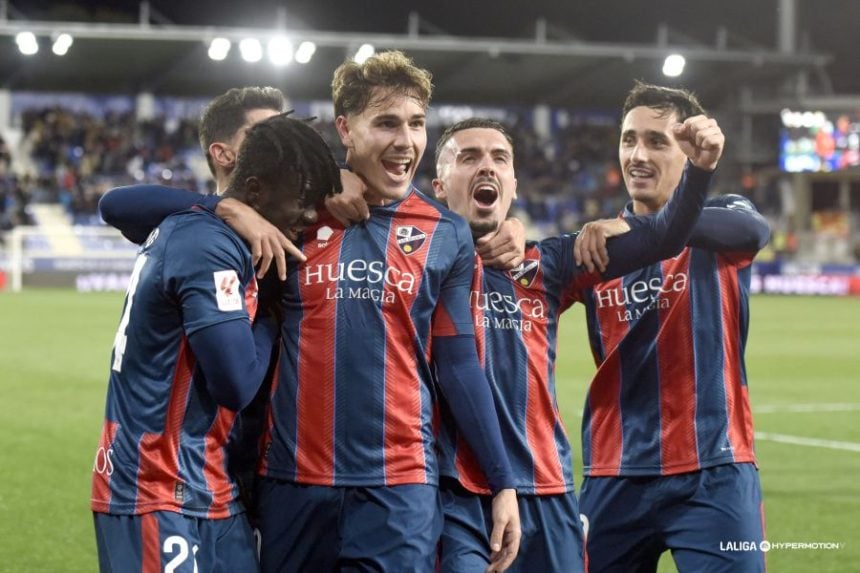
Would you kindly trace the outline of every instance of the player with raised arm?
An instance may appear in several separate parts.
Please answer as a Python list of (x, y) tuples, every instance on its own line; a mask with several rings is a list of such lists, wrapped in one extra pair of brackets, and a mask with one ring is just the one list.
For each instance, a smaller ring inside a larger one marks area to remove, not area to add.
[[(561, 313), (573, 303), (571, 296), (576, 290), (605, 279), (612, 278), (679, 252), (688, 238), (703, 203), (710, 176), (722, 152), (723, 138), (719, 129), (707, 132), (711, 125), (702, 118), (694, 118), (678, 126), (672, 135), (686, 147), (691, 160), (677, 196), (657, 216), (632, 216), (620, 222), (630, 232), (608, 242), (609, 262), (602, 274), (588, 272), (574, 262), (574, 236), (568, 235), (527, 243), (524, 263), (510, 272), (484, 267), (477, 257), (471, 300), (480, 357), (489, 381), (515, 477), (523, 529), (522, 550), (512, 570), (523, 571), (569, 572), (583, 570), (582, 536), (572, 474), (570, 446), (557, 409), (554, 374), (558, 323)], [(475, 240), (492, 232), (502, 223), (516, 194), (513, 142), (503, 126), (496, 121), (474, 118), (453, 125), (443, 133), (436, 145), (437, 179), (433, 181), (437, 197), (468, 220)], [(452, 424), (444, 423), (441, 443), (442, 492), (445, 524), (440, 551), (442, 572), (481, 572), (491, 560), (488, 525), (491, 515), (486, 480)]]
[[(240, 436), (235, 415), (254, 397), (266, 372), (279, 329), (273, 310), (278, 299), (261, 300), (257, 309), (257, 285), (249, 249), (236, 234), (203, 205), (168, 217), (148, 236), (136, 260), (112, 354), (105, 420), (93, 468), (92, 500), (100, 569), (104, 571), (197, 570), (258, 571), (256, 545), (238, 497), (238, 488), (228, 471), (231, 462), (228, 445)], [(267, 119), (250, 129), (239, 153), (234, 177), (224, 194), (250, 205), (285, 233), (294, 234), (316, 219), (316, 206), (340, 186), (337, 166), (321, 137), (306, 124), (280, 115)]]
[[(670, 549), (679, 571), (765, 571), (764, 556), (759, 552), (723, 552), (720, 541), (748, 541), (758, 546), (764, 535), (762, 496), (756, 467), (744, 355), (749, 319), (750, 266), (755, 254), (768, 242), (769, 226), (748, 200), (738, 195), (709, 199), (685, 249), (678, 255), (575, 294), (585, 305), (591, 348), (598, 368), (587, 395), (582, 426), (584, 478), (580, 502), (587, 525), (587, 552), (590, 571), (655, 571), (661, 553)], [(632, 200), (622, 214), (626, 216), (654, 213), (671, 199), (688, 153), (673, 137), (672, 125), (703, 112), (695, 96), (685, 91), (637, 83), (624, 104), (619, 153), (625, 183)], [(617, 222), (592, 222), (592, 237), (615, 234)]]

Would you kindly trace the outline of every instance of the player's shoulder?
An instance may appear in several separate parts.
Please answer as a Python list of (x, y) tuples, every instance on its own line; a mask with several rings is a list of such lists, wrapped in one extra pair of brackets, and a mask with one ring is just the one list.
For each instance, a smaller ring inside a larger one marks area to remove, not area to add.
[(526, 251), (533, 249), (538, 251), (545, 255), (556, 253), (564, 249), (572, 247), (575, 241), (578, 232), (576, 233), (569, 233), (548, 237), (538, 241), (528, 241), (526, 244)]
[(171, 247), (176, 248), (202, 251), (213, 250), (222, 250), (226, 248), (235, 248), (243, 251), (248, 249), (244, 243), (234, 231), (213, 212), (204, 206), (196, 206), (190, 209), (173, 214), (166, 218), (161, 226), (169, 232)]
[(707, 207), (718, 207), (741, 210), (757, 211), (756, 207), (750, 199), (738, 194), (726, 194), (707, 198), (705, 205)]
[(471, 237), (471, 233), (468, 222), (460, 215), (456, 213), (445, 205), (434, 198), (415, 188), (408, 199), (411, 203), (412, 211), (416, 213), (422, 212), (438, 220), (440, 224), (454, 227), (460, 236)]

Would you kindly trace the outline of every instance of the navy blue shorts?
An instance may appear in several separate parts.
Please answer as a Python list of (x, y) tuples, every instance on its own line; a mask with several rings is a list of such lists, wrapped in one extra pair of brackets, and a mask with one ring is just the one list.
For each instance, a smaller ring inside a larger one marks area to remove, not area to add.
[(437, 487), (428, 485), (405, 485), (389, 487), (335, 487), (304, 485), (268, 478), (261, 478), (258, 492), (258, 522), (261, 538), (261, 563), (263, 572), (346, 571), (387, 571), (432, 573), (435, 568), (437, 543), (443, 527)]
[(720, 465), (695, 472), (663, 477), (603, 477), (585, 478), (580, 497), (586, 536), (586, 558), (590, 572), (655, 572), (660, 554), (670, 549), (679, 572), (765, 572), (765, 553), (758, 550), (764, 538), (764, 516), (760, 484), (757, 471), (752, 463)]
[(122, 515), (94, 513), (94, 520), (100, 571), (104, 573), (160, 573), (164, 571), (179, 573), (216, 572), (259, 572), (256, 541), (244, 514), (218, 520), (190, 517), (170, 511), (158, 511), (140, 515)]
[[(522, 537), (519, 553), (509, 572), (539, 572), (579, 573), (583, 571), (583, 537), (578, 506), (574, 492), (564, 494), (540, 496), (528, 495), (517, 497), (521, 521)], [(444, 518), (443, 532), (439, 551), (440, 571), (446, 573), (483, 573), (489, 563), (490, 550), (489, 541), (492, 528), (492, 497), (471, 494), (456, 482), (444, 480), (440, 488)]]

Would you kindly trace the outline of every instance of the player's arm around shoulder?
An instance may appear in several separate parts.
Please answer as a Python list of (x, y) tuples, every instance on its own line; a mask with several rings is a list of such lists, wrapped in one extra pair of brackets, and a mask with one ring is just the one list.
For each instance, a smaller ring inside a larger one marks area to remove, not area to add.
[(522, 263), (525, 255), (526, 241), (526, 232), (525, 225), (517, 217), (510, 217), (501, 222), (497, 230), (481, 237), (476, 242), (476, 249), (485, 266), (505, 270), (513, 269)]

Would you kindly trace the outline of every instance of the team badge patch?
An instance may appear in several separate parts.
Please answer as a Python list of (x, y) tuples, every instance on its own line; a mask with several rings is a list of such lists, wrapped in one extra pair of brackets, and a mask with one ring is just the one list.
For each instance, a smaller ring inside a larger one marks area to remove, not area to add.
[(419, 229), (413, 226), (398, 226), (395, 233), (398, 247), (406, 254), (412, 254), (421, 248), (426, 238), (426, 234)]
[(239, 280), (235, 270), (215, 271), (213, 274), (216, 292), (216, 298), (218, 309), (222, 311), (231, 311), (242, 310), (242, 298), (239, 291)]
[(321, 227), (317, 230), (316, 240), (323, 242), (328, 241), (332, 236), (334, 232), (332, 228), (326, 225)]
[(531, 286), (537, 274), (539, 267), (539, 260), (527, 259), (517, 267), (509, 271), (510, 277), (520, 285), (527, 288)]

